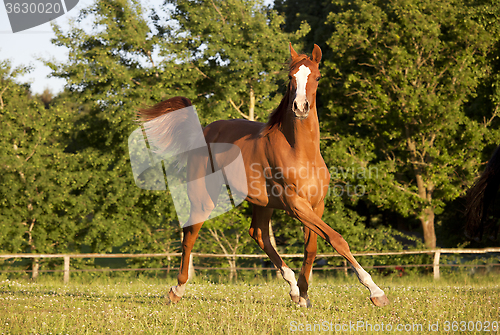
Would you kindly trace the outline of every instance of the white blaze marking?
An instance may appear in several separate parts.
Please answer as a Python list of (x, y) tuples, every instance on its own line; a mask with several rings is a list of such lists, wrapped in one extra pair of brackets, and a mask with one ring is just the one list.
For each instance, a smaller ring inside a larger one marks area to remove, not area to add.
[(306, 88), (308, 77), (311, 72), (311, 71), (307, 66), (303, 65), (299, 66), (299, 71), (293, 76), (296, 78), (297, 86), (297, 91), (296, 93), (297, 97), (304, 97), (305, 100), (306, 90)]

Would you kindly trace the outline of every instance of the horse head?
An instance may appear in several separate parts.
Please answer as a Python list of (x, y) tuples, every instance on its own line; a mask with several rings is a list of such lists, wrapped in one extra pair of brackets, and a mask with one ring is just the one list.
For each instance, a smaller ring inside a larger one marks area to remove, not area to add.
[(311, 58), (305, 55), (300, 55), (295, 51), (290, 42), (290, 47), (291, 59), (289, 69), (289, 77), (290, 81), (289, 86), (290, 96), (288, 105), (296, 118), (300, 120), (307, 118), (310, 111), (315, 108), (316, 98), (316, 93), (320, 76), (319, 65), (322, 55), (320, 47), (315, 43)]

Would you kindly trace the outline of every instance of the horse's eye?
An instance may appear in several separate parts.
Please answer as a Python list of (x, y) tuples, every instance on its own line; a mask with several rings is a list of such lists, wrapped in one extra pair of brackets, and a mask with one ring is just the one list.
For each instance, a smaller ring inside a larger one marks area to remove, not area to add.
[(292, 76), (290, 75), (288, 76), (289, 80), (292, 80)]
[(320, 77), (318, 77), (317, 76), (316, 81), (318, 81), (322, 78)]

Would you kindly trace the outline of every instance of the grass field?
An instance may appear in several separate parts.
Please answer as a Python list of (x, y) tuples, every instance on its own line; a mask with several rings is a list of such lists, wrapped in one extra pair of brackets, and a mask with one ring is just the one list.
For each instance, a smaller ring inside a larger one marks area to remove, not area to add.
[(100, 278), (94, 280), (72, 279), (71, 283), (64, 285), (59, 279), (41, 278), (36, 282), (25, 280), (0, 280), (0, 334), (137, 334), (287, 334), (291, 333), (326, 334), (335, 332), (367, 334), (405, 333), (412, 334), (479, 333), (500, 333), (497, 326), (500, 322), (500, 278), (493, 275), (475, 276), (462, 275), (433, 282), (432, 277), (373, 277), (390, 298), (391, 304), (383, 308), (374, 307), (368, 299), (368, 291), (353, 278), (315, 278), (310, 290), (310, 296), (313, 306), (308, 309), (296, 307), (289, 298), (287, 285), (279, 280), (240, 282), (233, 284), (214, 284), (199, 278), (189, 285), (183, 299), (176, 305), (169, 305), (166, 297), (170, 286), (175, 282), (171, 279), (112, 279)]

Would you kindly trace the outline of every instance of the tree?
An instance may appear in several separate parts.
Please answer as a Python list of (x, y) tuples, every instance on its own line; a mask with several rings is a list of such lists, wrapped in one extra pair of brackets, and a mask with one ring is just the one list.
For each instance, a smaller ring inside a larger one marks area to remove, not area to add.
[(196, 87), (198, 99), (193, 99), (194, 103), (199, 105), (203, 116), (209, 121), (224, 118), (242, 118), (265, 121), (269, 113), (278, 105), (281, 97), (275, 93), (283, 82), (280, 74), (288, 57), (288, 43), (294, 35), (283, 33), (280, 27), (284, 18), (258, 1), (244, 1), (240, 0), (222, 1), (203, 1), (195, 2), (183, 0), (168, 1), (175, 6), (170, 16), (175, 23), (165, 28), (165, 40), (161, 43), (163, 55), (182, 63), (195, 75), (191, 75)]
[[(330, 75), (336, 78), (328, 93), (330, 110), (335, 120), (344, 120), (343, 125), (348, 124), (341, 133), (348, 138), (357, 138), (358, 148), (353, 150), (360, 167), (375, 166), (382, 172), (378, 178), (369, 181), (368, 199), (375, 204), (392, 209), (405, 216), (416, 216), (422, 224), (426, 246), (432, 248), (436, 246), (434, 227), (435, 215), (441, 213), (446, 202), (457, 198), (469, 184), (480, 160), (479, 155), (484, 145), (483, 137), (488, 125), (470, 118), (466, 107), (473, 99), (482, 80), (491, 73), (491, 66), (486, 60), (493, 49), (495, 37), (471, 16), (471, 7), (464, 1), (419, 1), (407, 0), (370, 2), (358, 0), (340, 3), (341, 10), (330, 14), (327, 21), (336, 28), (328, 43), (335, 55), (328, 65)], [(493, 118), (497, 115), (490, 112), (488, 117)]]
[[(77, 194), (88, 200), (84, 204), (87, 209), (85, 227), (78, 235), (80, 245), (90, 246), (93, 252), (110, 251), (114, 248), (122, 246), (125, 251), (171, 251), (175, 246), (170, 240), (179, 228), (171, 224), (176, 221), (172, 203), (165, 192), (140, 190), (135, 184), (131, 170), (128, 149), (128, 137), (139, 125), (134, 122), (138, 108), (158, 101), (166, 96), (180, 93), (176, 81), (171, 79), (181, 71), (174, 65), (162, 67), (154, 56), (157, 39), (154, 28), (155, 20), (146, 18), (138, 1), (110, 0), (97, 2), (81, 11), (77, 20), (72, 23), (68, 32), (63, 32), (59, 26), (53, 25), (56, 36), (53, 43), (69, 50), (69, 59), (64, 63), (46, 62), (53, 70), (52, 75), (66, 80), (65, 92), (61, 98), (72, 108), (76, 116), (74, 130), (67, 138), (68, 151), (80, 154), (83, 158), (82, 169), (92, 174), (88, 182), (77, 190)], [(84, 22), (91, 22), (91, 29), (84, 28)]]
[(298, 31), (302, 32), (300, 37), (297, 42), (303, 50), (311, 50), (315, 43), (321, 47), (323, 54), (323, 60), (331, 58), (331, 52), (326, 43), (334, 30), (333, 26), (327, 23), (327, 18), (330, 12), (338, 12), (340, 6), (337, 1), (323, 0), (317, 0), (304, 2), (299, 0), (274, 0), (274, 9), (286, 18), (282, 28), (288, 33), (294, 33)]
[[(49, 110), (45, 108), (43, 103), (30, 94), (29, 85), (16, 83), (16, 77), (25, 71), (21, 68), (13, 69), (8, 61), (1, 61), (0, 66), (0, 121), (2, 125), (0, 140), (0, 155), (2, 159), (0, 166), (0, 232), (0, 250), (4, 252), (45, 253), (67, 252), (74, 249), (76, 236), (86, 212), (80, 198), (73, 195), (74, 190), (85, 182), (85, 175), (80, 174), (78, 163), (78, 155), (66, 152), (61, 140), (71, 126), (68, 113), (62, 106), (54, 106)], [(34, 277), (39, 265), (36, 258), (33, 262)]]
[[(235, 255), (239, 253), (252, 253), (257, 250), (257, 246), (247, 232), (250, 225), (250, 221), (251, 217), (247, 214), (249, 205), (244, 203), (237, 209), (224, 214), (206, 223), (203, 228), (203, 232), (200, 236), (198, 244), (203, 244), (200, 248), (206, 252), (215, 253), (222, 253), (226, 255), (226, 260), (230, 269), (229, 276), (229, 280), (233, 280), (237, 278), (237, 273), (236, 269), (237, 265), (237, 259)], [(213, 265), (217, 266), (218, 260), (213, 260)]]

